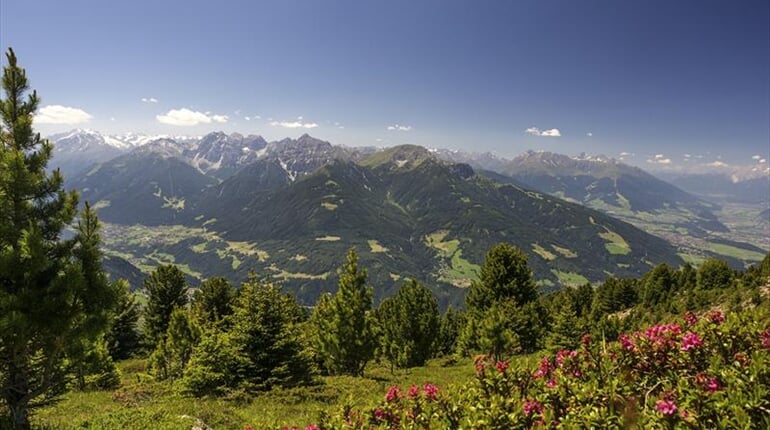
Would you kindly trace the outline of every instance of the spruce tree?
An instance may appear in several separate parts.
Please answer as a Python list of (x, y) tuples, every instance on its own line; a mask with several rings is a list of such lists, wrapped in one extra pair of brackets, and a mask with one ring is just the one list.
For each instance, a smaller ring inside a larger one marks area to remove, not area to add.
[(696, 281), (698, 289), (704, 290), (729, 288), (733, 283), (734, 273), (727, 263), (721, 260), (711, 258), (702, 263), (698, 269), (696, 275)]
[(159, 379), (175, 379), (181, 377), (186, 366), (189, 361), (195, 346), (199, 342), (201, 334), (200, 329), (197, 325), (187, 309), (180, 307), (175, 307), (172, 312), (166, 334), (158, 343), (150, 358), (150, 368), (153, 374)]
[(232, 306), (236, 291), (226, 279), (221, 277), (206, 279), (193, 294), (192, 305), (192, 309), (203, 325), (213, 325), (218, 323), (232, 313)]
[(117, 295), (116, 306), (112, 316), (110, 328), (106, 334), (105, 338), (110, 355), (116, 360), (120, 360), (128, 358), (139, 349), (140, 343), (140, 338), (138, 330), (139, 308), (134, 295), (130, 291), (128, 282), (122, 279), (113, 282), (113, 287)]
[(440, 323), (439, 334), (436, 349), (437, 355), (445, 356), (452, 354), (456, 351), (459, 337), (461, 331), (465, 325), (466, 320), (464, 312), (456, 311), (450, 306), (441, 318)]
[(372, 306), (372, 290), (366, 286), (366, 270), (358, 268), (358, 258), (353, 248), (348, 253), (345, 263), (338, 272), (339, 277), (338, 290), (330, 299), (321, 299), (316, 307), (313, 319), (318, 326), (318, 345), (320, 354), (331, 372), (358, 376), (362, 376), (367, 362), (373, 357), (376, 346), (372, 317), (369, 313)]
[(472, 283), (466, 299), (467, 313), (467, 321), (465, 329), (461, 332), (460, 347), (463, 352), (481, 351), (498, 357), (520, 351), (530, 352), (536, 349), (542, 342), (542, 328), (545, 324), (545, 312), (537, 303), (538, 291), (527, 263), (527, 256), (519, 249), (509, 244), (501, 243), (491, 248), (487, 253), (479, 274), (479, 280)]
[(83, 213), (74, 238), (67, 240), (61, 238), (62, 229), (72, 224), (76, 214), (78, 199), (77, 192), (64, 192), (62, 175), (56, 170), (48, 174), (45, 169), (52, 155), (53, 145), (32, 131), (32, 121), (39, 102), (36, 92), (28, 93), (29, 86), (25, 70), (19, 66), (13, 50), (9, 49), (2, 79), (4, 98), (0, 98), (0, 264), (0, 397), (16, 428), (30, 429), (29, 410), (54, 401), (65, 389), (71, 369), (66, 366), (90, 352), (76, 345), (94, 345), (104, 332), (114, 300), (113, 290), (109, 286), (100, 265), (98, 222), (90, 207)]
[(148, 340), (155, 346), (165, 337), (173, 310), (177, 307), (185, 306), (187, 302), (187, 285), (182, 271), (174, 265), (161, 265), (156, 268), (144, 282), (144, 287), (148, 295), (148, 301), (144, 315), (144, 333)]
[(409, 280), (402, 286), (394, 297), (386, 299), (380, 306), (379, 311), (381, 335), (380, 339), (383, 353), (388, 360), (396, 366), (402, 368), (422, 366), (432, 355), (437, 342), (440, 321), (437, 302), (430, 290), (415, 280)]
[[(272, 284), (257, 281), (252, 278), (249, 282), (243, 284), (233, 307), (233, 313), (228, 318), (229, 339), (224, 337), (219, 345), (226, 350), (232, 347), (238, 351), (238, 358), (226, 361), (238, 365), (238, 375), (224, 375), (223, 379), (248, 391), (268, 389), (274, 386), (288, 387), (306, 384), (311, 380), (314, 372), (308, 347), (302, 340), (300, 329), (300, 307), (292, 296), (281, 293), (279, 287)], [(211, 362), (211, 357), (206, 355), (222, 350), (215, 344), (207, 342), (202, 349), (196, 349), (193, 355), (193, 363), (204, 365)]]

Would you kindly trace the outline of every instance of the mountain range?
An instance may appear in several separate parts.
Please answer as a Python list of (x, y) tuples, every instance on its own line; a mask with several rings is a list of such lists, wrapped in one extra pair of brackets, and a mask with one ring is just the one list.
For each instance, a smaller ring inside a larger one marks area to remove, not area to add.
[[(156, 138), (139, 145), (121, 145), (83, 133), (82, 145), (62, 144), (52, 164), (61, 164), (67, 151), (83, 153), (67, 182), (96, 206), (105, 225), (105, 248), (107, 255), (125, 260), (146, 272), (159, 263), (176, 263), (194, 279), (220, 275), (243, 280), (250, 271), (282, 282), (304, 302), (313, 303), (320, 293), (334, 288), (334, 272), (349, 247), (356, 246), (378, 299), (389, 295), (405, 276), (420, 279), (433, 288), (444, 304), (460, 302), (462, 291), (472, 280), (487, 248), (499, 241), (512, 242), (529, 254), (531, 267), (544, 290), (604, 279), (607, 275), (638, 276), (657, 263), (683, 264), (683, 246), (642, 225), (631, 225), (647, 214), (654, 218), (666, 213), (670, 228), (705, 237), (714, 232), (730, 232), (714, 213), (719, 207), (637, 169), (609, 159), (577, 159), (550, 153), (527, 153), (511, 161), (491, 156), (473, 157), (407, 145), (382, 150), (336, 146), (309, 136), (268, 142), (258, 136), (212, 133), (199, 139)], [(756, 246), (728, 241), (724, 247), (736, 247), (751, 257), (767, 252)], [(731, 256), (733, 265), (744, 265), (746, 259)], [(102, 149), (112, 147), (110, 159)], [(66, 143), (78, 140), (69, 134)]]

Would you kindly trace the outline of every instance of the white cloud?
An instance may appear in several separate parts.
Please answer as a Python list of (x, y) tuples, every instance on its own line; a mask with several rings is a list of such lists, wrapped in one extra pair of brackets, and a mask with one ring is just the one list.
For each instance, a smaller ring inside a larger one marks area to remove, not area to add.
[(762, 157), (759, 155), (753, 155), (751, 158), (754, 160), (760, 160)]
[(200, 124), (208, 124), (213, 122), (222, 123), (226, 123), (228, 120), (228, 116), (224, 115), (210, 115), (210, 112), (204, 113), (185, 108), (173, 109), (162, 115), (157, 115), (156, 118), (160, 123), (178, 126), (192, 126)]
[(270, 122), (270, 126), (277, 126), (285, 128), (302, 128), (309, 129), (318, 127), (318, 123), (309, 122), (305, 123), (298, 120), (299, 121), (274, 121)]
[(142, 99), (141, 97), (141, 101), (145, 103), (158, 103), (158, 99), (151, 97), (147, 98), (143, 97)]
[(648, 163), (661, 164), (667, 165), (672, 163), (672, 160), (669, 158), (664, 158), (664, 154), (656, 154), (653, 159), (648, 159), (646, 160)]
[(634, 153), (626, 152), (625, 151), (618, 154), (622, 157), (632, 156), (636, 155)]
[(58, 105), (49, 105), (40, 109), (34, 117), (34, 122), (37, 124), (78, 124), (87, 122), (94, 117), (82, 109)]
[(589, 137), (592, 137), (593, 135), (593, 133), (592, 132), (588, 132), (585, 134)]
[(412, 130), (412, 126), (411, 126), (395, 124), (387, 127), (387, 130), (392, 131), (410, 131)]
[(531, 135), (543, 137), (561, 137), (561, 133), (559, 129), (555, 128), (541, 131), (538, 127), (531, 127), (525, 130), (526, 133)]
[(685, 153), (684, 156), (684, 158), (690, 158), (691, 156), (691, 154)]
[(115, 117), (110, 117), (110, 121), (114, 121), (112, 122), (116, 121)]
[(246, 116), (243, 118), (247, 121), (250, 121), (251, 119), (251, 117), (247, 116)]
[(766, 163), (767, 161), (767, 160), (763, 158), (764, 159), (761, 159), (757, 162), (762, 163)]
[(708, 163), (707, 166), (716, 167), (728, 167), (728, 164), (718, 160), (711, 163)]

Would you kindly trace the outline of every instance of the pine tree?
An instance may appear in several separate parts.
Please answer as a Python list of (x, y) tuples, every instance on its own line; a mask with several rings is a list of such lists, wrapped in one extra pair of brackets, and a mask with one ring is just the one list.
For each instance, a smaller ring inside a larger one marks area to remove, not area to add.
[(232, 306), (236, 291), (226, 279), (221, 277), (206, 279), (193, 294), (192, 307), (196, 315), (203, 324), (210, 325), (216, 324), (232, 313)]
[(200, 339), (201, 333), (199, 328), (187, 309), (179, 307), (173, 309), (165, 336), (160, 340), (150, 358), (150, 368), (153, 374), (159, 379), (175, 379), (181, 377), (195, 347)]
[(372, 306), (372, 290), (366, 286), (366, 270), (358, 268), (358, 259), (354, 249), (351, 249), (347, 255), (346, 262), (338, 272), (339, 277), (338, 290), (332, 298), (320, 300), (315, 310), (313, 319), (318, 326), (318, 346), (320, 354), (331, 372), (358, 376), (362, 376), (367, 362), (373, 357), (376, 346), (372, 317), (369, 313)]
[(241, 372), (234, 380), (240, 387), (250, 391), (268, 389), (274, 386), (288, 387), (306, 384), (311, 380), (314, 372), (308, 346), (302, 342), (300, 327), (302, 312), (295, 299), (291, 295), (282, 294), (277, 286), (252, 279), (250, 282), (243, 284), (233, 307), (233, 314), (228, 317), (232, 344), (240, 353)]
[(656, 305), (665, 301), (669, 296), (670, 291), (673, 289), (674, 279), (674, 275), (670, 267), (665, 264), (659, 264), (653, 268), (650, 272), (645, 275), (642, 282), (642, 302), (649, 307)]
[(87, 207), (77, 227), (77, 235), (71, 240), (61, 240), (62, 230), (74, 221), (78, 200), (77, 192), (64, 192), (62, 175), (56, 170), (48, 174), (45, 169), (52, 155), (52, 145), (32, 131), (32, 120), (40, 99), (36, 93), (28, 94), (29, 87), (25, 70), (19, 67), (13, 50), (9, 49), (2, 79), (5, 98), (0, 100), (0, 228), (0, 397), (16, 428), (29, 429), (29, 410), (51, 402), (65, 390), (69, 372), (67, 364), (79, 359), (89, 351), (74, 345), (93, 345), (105, 331), (114, 298), (100, 265), (98, 222), (93, 211)]
[(174, 265), (161, 265), (156, 268), (143, 283), (148, 295), (148, 301), (144, 315), (144, 334), (153, 345), (157, 345), (165, 336), (173, 310), (177, 307), (184, 307), (187, 302), (187, 285), (182, 271)]
[(527, 263), (527, 255), (512, 245), (500, 243), (489, 250), (480, 270), (479, 280), (472, 283), (466, 299), (467, 313), (467, 321), (465, 329), (461, 333), (460, 341), (461, 351), (468, 353), (479, 350), (498, 357), (520, 351), (530, 352), (536, 349), (542, 342), (542, 329), (546, 324), (544, 310), (537, 304), (538, 292)]
[(401, 368), (422, 366), (433, 354), (439, 329), (439, 317), (437, 301), (429, 289), (415, 280), (409, 280), (402, 286), (394, 297), (386, 299), (378, 308), (379, 323), (381, 330), (380, 340), (385, 357), (396, 366)]
[(138, 330), (139, 308), (134, 295), (130, 291), (129, 283), (122, 279), (115, 281), (113, 287), (117, 295), (115, 312), (113, 312), (111, 325), (105, 336), (109, 353), (114, 360), (121, 360), (129, 358), (139, 349), (140, 343), (140, 338)]
[(554, 316), (547, 342), (547, 348), (554, 352), (565, 349), (577, 349), (580, 339), (584, 332), (582, 325), (570, 303), (559, 303), (557, 311)]
[(698, 289), (705, 290), (729, 288), (732, 284), (734, 276), (732, 269), (724, 261), (711, 258), (702, 263), (698, 269), (696, 275), (696, 281)]
[(466, 298), (466, 305), (470, 311), (483, 311), (489, 308), (497, 302), (507, 299), (512, 299), (516, 305), (520, 306), (538, 299), (538, 293), (532, 275), (532, 270), (527, 266), (528, 257), (519, 249), (507, 243), (502, 243), (494, 246), (487, 253), (479, 274), (479, 280), (473, 282)]
[(465, 325), (466, 321), (464, 312), (456, 311), (450, 306), (441, 318), (440, 323), (439, 334), (436, 349), (436, 354), (444, 356), (452, 354), (456, 351), (460, 333)]

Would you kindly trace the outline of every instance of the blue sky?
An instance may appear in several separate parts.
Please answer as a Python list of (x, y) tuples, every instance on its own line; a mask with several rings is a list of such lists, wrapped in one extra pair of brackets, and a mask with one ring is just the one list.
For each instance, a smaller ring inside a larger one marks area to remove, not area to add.
[(686, 154), (703, 156), (703, 162), (753, 163), (770, 156), (770, 1), (754, 1), (483, 1), (194, 1), (83, 1), (1, 0), (0, 5), (0, 47), (13, 47), (44, 102), (36, 127), (46, 134), (83, 126), (109, 133), (135, 132), (197, 135), (216, 130), (261, 134), (270, 140), (307, 133), (339, 144), (384, 146), (405, 143), (515, 155), (530, 148), (574, 154), (584, 152), (626, 157), (633, 164), (678, 164)]

